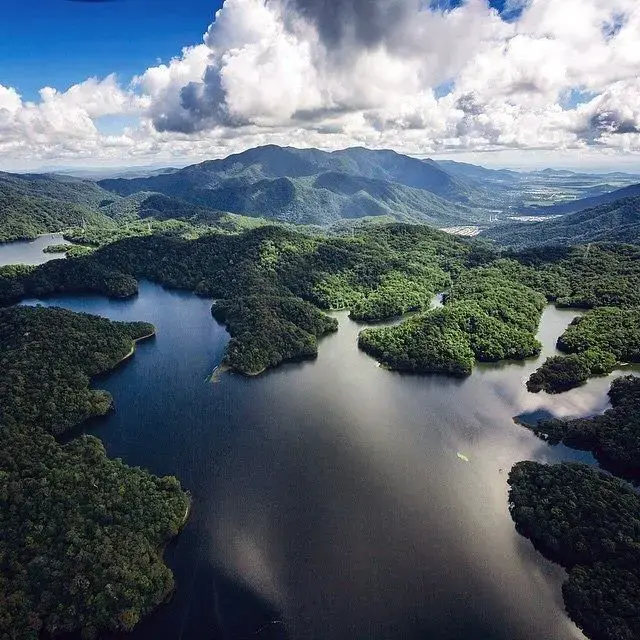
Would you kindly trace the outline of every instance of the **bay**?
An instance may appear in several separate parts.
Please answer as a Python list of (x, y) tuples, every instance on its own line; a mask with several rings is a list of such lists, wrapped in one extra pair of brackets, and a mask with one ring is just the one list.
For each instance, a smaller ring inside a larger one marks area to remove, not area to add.
[(528, 541), (516, 533), (507, 508), (507, 473), (514, 462), (526, 459), (548, 462), (571, 459), (593, 462), (591, 455), (545, 444), (512, 420), (519, 414), (588, 415), (604, 410), (612, 377), (591, 380), (586, 386), (558, 396), (528, 394), (523, 383), (543, 359), (554, 352), (555, 341), (577, 312), (547, 307), (539, 330), (546, 349), (538, 360), (481, 366), (467, 379), (405, 375), (384, 370), (356, 347), (360, 325), (339, 312), (340, 331), (322, 340), (316, 361), (286, 365), (254, 379), (226, 373), (208, 380), (222, 358), (229, 334), (211, 318), (209, 300), (144, 282), (136, 299), (113, 302), (97, 296), (59, 296), (42, 301), (27, 301), (98, 314), (116, 320), (145, 320), (157, 326), (157, 338), (139, 344), (134, 358), (94, 384), (113, 393), (117, 409), (106, 418), (90, 422), (84, 429), (102, 439), (110, 455), (160, 474), (175, 474), (193, 495), (194, 507), (189, 525), (167, 550), (166, 558), (176, 575), (176, 597), (127, 636), (134, 640), (284, 638), (307, 640), (538, 640), (542, 638), (584, 638), (564, 613), (560, 588), (565, 572), (536, 553)]

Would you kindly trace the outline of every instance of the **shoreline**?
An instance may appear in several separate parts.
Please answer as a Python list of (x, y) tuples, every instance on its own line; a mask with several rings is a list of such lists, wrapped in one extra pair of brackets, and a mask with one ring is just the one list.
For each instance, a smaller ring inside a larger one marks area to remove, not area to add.
[[(146, 335), (142, 336), (138, 338), (132, 339), (132, 345), (130, 351), (117, 362), (115, 364), (113, 368), (114, 369), (129, 359), (135, 354), (137, 343), (151, 338), (156, 336), (157, 332), (155, 328), (152, 332)], [(109, 370), (104, 373), (109, 373)]]

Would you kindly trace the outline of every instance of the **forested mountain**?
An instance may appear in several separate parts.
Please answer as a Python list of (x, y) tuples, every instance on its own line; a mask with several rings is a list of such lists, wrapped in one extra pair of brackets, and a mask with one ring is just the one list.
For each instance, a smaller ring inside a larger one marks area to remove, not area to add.
[(94, 181), (81, 179), (70, 176), (61, 176), (54, 174), (16, 174), (0, 172), (0, 190), (10, 192), (16, 195), (51, 198), (56, 200), (94, 207), (99, 205), (104, 200), (114, 197), (102, 188)]
[(58, 231), (75, 226), (80, 226), (85, 223), (103, 227), (110, 227), (115, 226), (114, 222), (98, 209), (68, 201), (46, 197), (23, 195), (0, 183), (0, 242), (4, 242), (23, 239), (32, 239), (40, 234)]
[(607, 241), (640, 244), (640, 187), (637, 196), (625, 198), (557, 218), (535, 223), (517, 223), (499, 226), (484, 231), (482, 236), (492, 239), (504, 246), (519, 248), (554, 244), (559, 245), (571, 245)]
[(218, 160), (207, 161), (165, 175), (129, 180), (123, 179), (103, 180), (98, 184), (107, 189), (125, 195), (143, 190), (159, 192), (184, 197), (194, 190), (214, 188), (231, 179), (252, 183), (262, 180), (311, 177), (327, 172), (339, 173), (399, 184), (428, 191), (453, 202), (467, 203), (484, 198), (486, 194), (478, 183), (453, 176), (433, 161), (414, 158), (386, 150), (371, 150), (363, 148), (353, 148), (332, 152), (325, 152), (315, 149), (299, 149), (269, 145), (252, 149)]
[(252, 216), (262, 216), (288, 222), (311, 224), (326, 224), (345, 219), (387, 215), (399, 221), (419, 222), (440, 226), (450, 226), (479, 221), (489, 217), (483, 209), (490, 196), (479, 182), (450, 174), (433, 161), (416, 159), (389, 151), (375, 151), (358, 148), (329, 153), (313, 149), (299, 149), (268, 146), (249, 150), (220, 160), (209, 161), (170, 173), (145, 178), (101, 180), (99, 185), (124, 197), (142, 191), (157, 192), (212, 209)]

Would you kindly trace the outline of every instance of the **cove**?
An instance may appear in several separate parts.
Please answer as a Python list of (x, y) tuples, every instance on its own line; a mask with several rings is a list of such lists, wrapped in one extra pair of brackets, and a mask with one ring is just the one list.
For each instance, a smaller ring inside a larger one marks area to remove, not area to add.
[(356, 338), (361, 326), (336, 312), (341, 329), (321, 342), (317, 361), (287, 365), (253, 379), (225, 373), (211, 383), (206, 380), (221, 360), (229, 335), (210, 316), (210, 301), (143, 282), (138, 297), (123, 302), (98, 297), (58, 296), (39, 303), (102, 315), (115, 320), (144, 320), (157, 326), (157, 338), (139, 344), (134, 357), (95, 385), (111, 392), (117, 409), (108, 417), (88, 424), (86, 430), (102, 439), (110, 455), (160, 474), (176, 474), (195, 499), (188, 527), (167, 550), (167, 561), (176, 574), (176, 597), (128, 636), (136, 640), (224, 638), (230, 640), (253, 638), (408, 640), (538, 640), (542, 638), (583, 638), (564, 613), (560, 589), (563, 571), (537, 554), (527, 540), (516, 533), (507, 508), (507, 472), (514, 462), (526, 459), (548, 462), (570, 459), (592, 461), (588, 454), (548, 446), (512, 420), (516, 414), (543, 412), (559, 415), (586, 415), (604, 410), (611, 377), (591, 380), (588, 385), (557, 397), (528, 394), (523, 383), (546, 355), (576, 312), (547, 307), (539, 330), (546, 349), (539, 360), (479, 366), (468, 379), (405, 375), (386, 371), (357, 349)]
[(21, 264), (38, 265), (53, 259), (57, 259), (66, 258), (65, 254), (56, 254), (44, 253), (44, 249), (49, 246), (65, 242), (62, 233), (43, 234), (32, 241), (22, 241), (0, 244), (0, 266), (15, 264)]

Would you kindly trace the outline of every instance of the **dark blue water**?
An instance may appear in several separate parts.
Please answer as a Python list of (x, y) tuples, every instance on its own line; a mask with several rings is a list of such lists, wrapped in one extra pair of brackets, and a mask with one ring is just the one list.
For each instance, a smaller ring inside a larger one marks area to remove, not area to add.
[[(604, 409), (610, 379), (599, 379), (560, 397), (527, 394), (524, 383), (536, 362), (481, 367), (467, 380), (393, 374), (357, 350), (358, 325), (339, 312), (340, 332), (321, 341), (318, 361), (285, 366), (253, 380), (225, 373), (214, 384), (206, 379), (222, 357), (228, 335), (211, 317), (209, 301), (144, 283), (137, 298), (114, 303), (98, 297), (59, 297), (46, 302), (115, 319), (151, 321), (158, 329), (157, 339), (139, 344), (135, 357), (97, 384), (113, 393), (117, 411), (88, 428), (103, 440), (110, 454), (160, 474), (175, 474), (194, 495), (194, 510), (188, 526), (166, 553), (176, 576), (177, 594), (172, 602), (146, 621), (131, 636), (132, 640), (284, 638), (307, 640), (527, 640), (583, 638), (563, 612), (561, 593), (562, 570), (543, 559), (514, 529), (507, 507), (507, 473), (518, 460), (591, 459), (589, 455), (548, 446), (511, 420), (514, 415), (546, 410), (556, 415), (589, 414)], [(548, 352), (575, 313), (548, 308), (540, 332)]]

